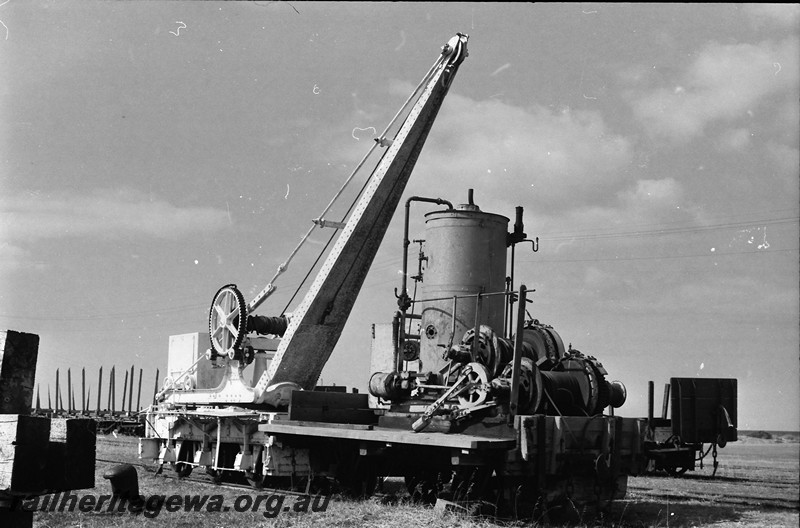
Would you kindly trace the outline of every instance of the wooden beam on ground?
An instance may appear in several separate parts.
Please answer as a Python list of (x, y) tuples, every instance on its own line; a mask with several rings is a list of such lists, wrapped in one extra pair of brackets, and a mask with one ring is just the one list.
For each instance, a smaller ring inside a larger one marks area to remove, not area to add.
[(47, 450), (46, 464), (47, 484), (48, 489), (55, 491), (94, 488), (96, 445), (96, 421), (88, 418), (69, 418), (67, 419), (52, 419), (49, 436), (49, 444)]
[(45, 417), (38, 417), (16, 414), (2, 414), (0, 418), (0, 495), (38, 494), (44, 490), (46, 483), (46, 476), (44, 468), (50, 433), (50, 419)]

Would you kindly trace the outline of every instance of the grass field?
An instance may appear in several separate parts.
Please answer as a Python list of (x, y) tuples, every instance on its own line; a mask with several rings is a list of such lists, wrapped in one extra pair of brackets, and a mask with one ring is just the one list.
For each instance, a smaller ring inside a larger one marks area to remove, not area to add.
[[(325, 504), (321, 497), (304, 504), (304, 499), (275, 492), (239, 489), (215, 485), (204, 477), (193, 481), (172, 479), (172, 471), (167, 468), (164, 475), (155, 475), (152, 468), (138, 467), (140, 493), (153, 502), (153, 507), (146, 513), (108, 512), (106, 507), (89, 512), (35, 512), (34, 527), (152, 527), (193, 528), (239, 526), (309, 527), (318, 526), (407, 528), (411, 526), (460, 526), (483, 527), (537, 525), (536, 521), (507, 523), (441, 511), (408, 503), (401, 495), (385, 495), (362, 501), (347, 501), (335, 497)], [(576, 526), (653, 527), (795, 527), (799, 525), (800, 469), (800, 444), (742, 437), (742, 441), (730, 444), (719, 452), (720, 464), (715, 478), (711, 478), (710, 455), (704, 469), (688, 473), (682, 478), (651, 476), (630, 478), (627, 498), (614, 503), (609, 513), (601, 518), (576, 513), (565, 525)], [(102, 477), (105, 471), (121, 462), (139, 464), (135, 437), (98, 437), (95, 489), (75, 492), (79, 499), (88, 495), (110, 494), (110, 484)], [(167, 511), (167, 502), (159, 506), (153, 497), (177, 495), (211, 495), (201, 511), (183, 511), (184, 506), (172, 504), (174, 512)], [(236, 503), (243, 507), (260, 500), (257, 511), (234, 512)], [(212, 511), (216, 506), (230, 511)]]

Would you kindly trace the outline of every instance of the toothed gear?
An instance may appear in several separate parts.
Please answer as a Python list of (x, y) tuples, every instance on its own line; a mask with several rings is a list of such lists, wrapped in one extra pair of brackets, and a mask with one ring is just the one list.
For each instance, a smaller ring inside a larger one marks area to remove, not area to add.
[(211, 346), (218, 355), (225, 355), (232, 359), (237, 359), (241, 354), (240, 348), (246, 334), (247, 314), (247, 307), (243, 295), (233, 283), (223, 287), (215, 294), (209, 314), (209, 331)]

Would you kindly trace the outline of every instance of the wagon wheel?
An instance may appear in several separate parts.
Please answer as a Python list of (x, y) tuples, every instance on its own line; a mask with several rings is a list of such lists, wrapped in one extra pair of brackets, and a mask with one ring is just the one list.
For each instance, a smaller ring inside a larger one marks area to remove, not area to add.
[(191, 447), (191, 442), (183, 441), (180, 449), (177, 454), (176, 461), (170, 463), (172, 468), (176, 473), (179, 478), (184, 478), (189, 476), (192, 472), (193, 466), (185, 462), (191, 461), (191, 457), (190, 455), (192, 451)]
[(262, 455), (260, 452), (252, 471), (246, 471), (244, 475), (246, 480), (251, 487), (258, 489), (264, 488), (265, 482), (265, 476), (263, 473), (263, 460)]
[(339, 473), (336, 479), (343, 494), (349, 497), (358, 499), (370, 497), (374, 493), (377, 486), (377, 475), (372, 468), (359, 465), (359, 467)]
[(363, 498), (370, 497), (375, 491), (377, 484), (377, 473), (373, 465), (364, 457), (360, 457), (357, 451), (347, 448), (340, 448), (336, 454), (336, 462), (335, 479), (342, 494), (352, 498)]
[(497, 515), (497, 500), (496, 479), (493, 475), (494, 469), (489, 466), (477, 466), (470, 468), (460, 468), (455, 470), (451, 486), (451, 499), (455, 502), (462, 502), (469, 505), (469, 510), (472, 514), (492, 516)]
[(210, 467), (206, 467), (206, 472), (212, 479), (215, 484), (222, 484), (223, 478), (224, 470), (220, 469), (215, 469)]
[[(670, 476), (677, 477), (682, 476), (689, 469), (686, 467), (677, 466), (673, 465), (663, 467)], [(666, 444), (671, 445), (676, 448), (680, 447), (682, 443), (680, 438), (674, 435), (669, 439), (667, 440)]]
[(253, 472), (248, 472), (245, 474), (245, 478), (250, 486), (256, 489), (262, 489), (265, 485), (265, 481), (264, 476)]
[(408, 491), (412, 501), (429, 505), (433, 505), (444, 490), (445, 485), (453, 478), (449, 473), (434, 471), (431, 471), (420, 474), (405, 476), (404, 480)]
[(682, 467), (670, 466), (665, 468), (666, 472), (671, 476), (676, 477), (681, 476), (687, 472), (688, 468), (684, 467)]

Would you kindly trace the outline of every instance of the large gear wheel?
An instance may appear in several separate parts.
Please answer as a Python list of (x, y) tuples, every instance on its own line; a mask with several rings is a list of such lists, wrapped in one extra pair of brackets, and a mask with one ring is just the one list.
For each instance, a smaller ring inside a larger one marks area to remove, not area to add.
[(215, 294), (209, 314), (209, 332), (211, 345), (216, 354), (227, 356), (231, 359), (236, 359), (240, 355), (240, 348), (246, 334), (247, 314), (247, 307), (243, 295), (233, 283), (223, 287)]

